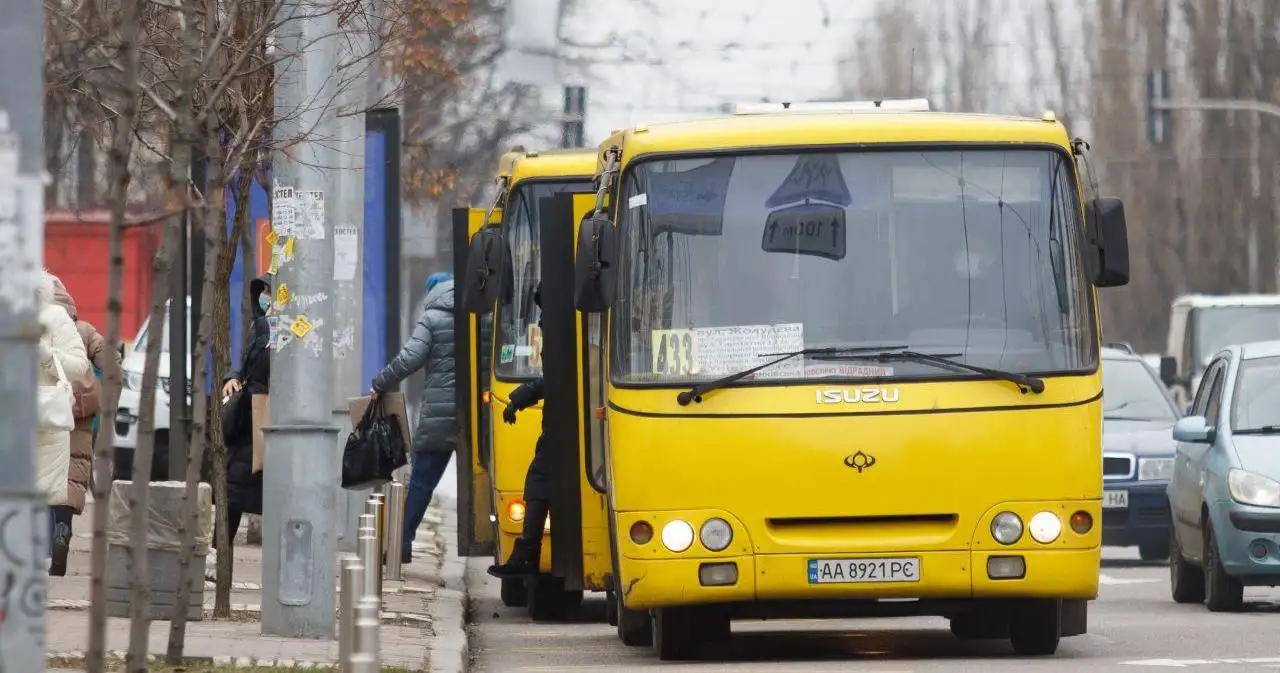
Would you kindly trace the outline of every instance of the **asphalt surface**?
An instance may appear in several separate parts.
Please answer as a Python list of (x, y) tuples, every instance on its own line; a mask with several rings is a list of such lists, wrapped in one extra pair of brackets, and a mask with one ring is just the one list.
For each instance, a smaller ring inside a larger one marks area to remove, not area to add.
[(1088, 635), (1063, 639), (1057, 654), (1048, 658), (1017, 657), (1006, 641), (959, 641), (950, 634), (946, 620), (935, 618), (821, 621), (734, 622), (731, 641), (704, 652), (700, 661), (684, 663), (660, 662), (648, 648), (625, 648), (605, 621), (603, 594), (589, 594), (575, 623), (533, 624), (523, 609), (504, 608), (498, 598), (498, 584), (485, 574), (489, 559), (470, 560), (472, 671), (487, 673), (599, 671), (663, 671), (805, 673), (820, 671), (912, 672), (917, 671), (1105, 671), (1188, 668), (1239, 671), (1280, 670), (1280, 589), (1246, 589), (1246, 611), (1236, 614), (1210, 613), (1201, 605), (1177, 605), (1170, 598), (1167, 566), (1138, 562), (1135, 548), (1105, 550), (1099, 599), (1090, 605)]

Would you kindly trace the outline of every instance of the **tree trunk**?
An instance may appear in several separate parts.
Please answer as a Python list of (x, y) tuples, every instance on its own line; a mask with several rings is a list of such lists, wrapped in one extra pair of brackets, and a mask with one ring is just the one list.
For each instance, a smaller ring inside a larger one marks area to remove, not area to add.
[[(121, 303), (124, 264), (123, 231), (131, 175), (129, 169), (134, 128), (138, 112), (139, 34), (138, 3), (126, 0), (121, 7), (120, 27), (123, 97), (115, 124), (109, 159), (113, 178), (110, 199), (110, 262), (108, 280), (107, 342), (113, 350), (120, 342)], [(87, 669), (91, 673), (104, 673), (106, 646), (106, 602), (105, 571), (107, 555), (106, 531), (109, 513), (112, 464), (114, 459), (114, 425), (122, 383), (121, 367), (112, 365), (105, 372), (104, 398), (99, 431), (95, 444), (94, 507), (91, 582), (91, 601)], [(138, 666), (146, 668), (145, 652)]]
[(149, 543), (149, 490), (155, 438), (154, 426), (159, 362), (163, 345), (162, 328), (171, 291), (170, 266), (177, 237), (173, 223), (181, 223), (181, 218), (172, 218), (163, 229), (161, 246), (153, 262), (154, 276), (141, 392), (132, 488), (130, 495), (130, 545), (129, 562), (132, 592), (129, 657), (129, 673), (146, 673), (149, 642), (151, 583), (147, 554)]
[[(221, 202), (226, 193), (220, 191), (206, 194), (206, 204), (197, 215), (205, 233), (205, 267), (203, 272), (199, 327), (193, 351), (193, 386), (192, 433), (186, 476), (186, 496), (181, 527), (184, 542), (179, 562), (180, 574), (183, 579), (179, 589), (171, 625), (166, 659), (170, 665), (181, 664), (185, 642), (186, 622), (186, 606), (190, 596), (189, 581), (195, 545), (194, 538), (199, 521), (198, 492), (205, 451), (208, 424), (209, 396), (204, 393), (208, 382), (209, 346), (212, 329), (212, 312), (218, 256), (224, 239), (224, 233), (217, 228), (218, 220), (211, 216), (215, 212), (222, 212), (226, 208)], [(210, 182), (220, 182), (220, 176), (211, 176)]]

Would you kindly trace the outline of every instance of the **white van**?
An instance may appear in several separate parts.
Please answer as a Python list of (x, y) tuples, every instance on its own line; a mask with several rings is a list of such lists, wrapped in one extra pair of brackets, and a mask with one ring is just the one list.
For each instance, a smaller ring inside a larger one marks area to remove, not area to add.
[[(123, 383), (114, 427), (116, 434), (116, 453), (112, 472), (114, 480), (132, 479), (133, 454), (137, 446), (137, 432), (146, 348), (149, 332), (149, 316), (143, 323), (123, 360)], [(170, 373), (168, 305), (162, 333), (162, 354), (159, 362), (155, 408), (155, 444), (151, 475), (151, 480), (162, 480), (168, 477), (168, 456), (170, 421), (169, 377)], [(192, 358), (188, 346), (187, 358), (187, 396), (189, 405), (191, 397)], [(190, 331), (191, 298), (187, 297), (187, 313), (188, 335)]]
[(1173, 393), (1180, 407), (1185, 408), (1189, 404), (1207, 364), (1216, 353), (1226, 346), (1261, 341), (1280, 339), (1280, 294), (1236, 294), (1232, 295), (1186, 295), (1177, 297), (1171, 304), (1170, 323), (1166, 349), (1159, 368), (1161, 378)]

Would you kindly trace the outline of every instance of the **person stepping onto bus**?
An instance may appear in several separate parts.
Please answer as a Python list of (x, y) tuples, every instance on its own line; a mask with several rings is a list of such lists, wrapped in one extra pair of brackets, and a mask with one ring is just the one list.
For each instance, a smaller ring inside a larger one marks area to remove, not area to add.
[[(550, 491), (549, 476), (546, 471), (545, 441), (546, 419), (544, 414), (542, 431), (536, 441), (534, 455), (527, 472), (524, 489), (524, 499), (526, 507), (521, 536), (515, 540), (511, 554), (505, 564), (489, 566), (488, 574), (501, 579), (512, 579), (538, 575), (543, 536), (550, 507)], [(542, 376), (518, 386), (512, 393), (510, 402), (503, 413), (503, 420), (509, 424), (515, 424), (518, 411), (532, 406), (544, 398), (545, 381)], [(540, 282), (534, 291), (534, 302), (541, 312)], [(537, 325), (542, 328), (541, 314)]]

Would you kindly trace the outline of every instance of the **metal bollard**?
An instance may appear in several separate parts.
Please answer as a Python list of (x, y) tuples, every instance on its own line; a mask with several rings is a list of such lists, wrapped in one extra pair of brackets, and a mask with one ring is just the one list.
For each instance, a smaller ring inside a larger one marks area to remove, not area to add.
[(404, 510), (406, 491), (403, 484), (396, 482), (392, 482), (386, 485), (387, 497), (385, 511), (387, 545), (386, 550), (386, 569), (385, 580), (398, 582), (402, 580), (402, 559), (404, 543)]
[(356, 617), (355, 613), (360, 595), (364, 588), (364, 567), (357, 556), (346, 555), (341, 560), (341, 584), (338, 638), (339, 650), (339, 664), (341, 673), (352, 673), (352, 665), (354, 650)]
[(352, 659), (351, 673), (378, 673), (380, 669), (379, 635), (380, 625), (380, 601), (375, 597), (366, 596), (359, 601), (356, 608), (354, 653)]
[(381, 587), (376, 571), (378, 558), (377, 539), (374, 530), (370, 527), (363, 527), (358, 530), (357, 547), (362, 561), (370, 558), (372, 562), (364, 563), (363, 580), (363, 586), (358, 595), (361, 599), (368, 596), (381, 597)]
[(386, 560), (387, 539), (385, 527), (386, 505), (384, 494), (380, 492), (373, 492), (369, 498), (377, 502), (375, 524), (379, 554), (376, 566), (377, 578), (377, 584), (380, 589), (383, 585)]

